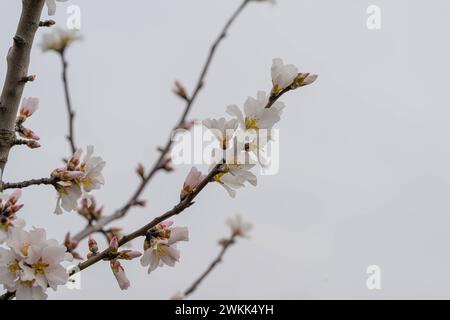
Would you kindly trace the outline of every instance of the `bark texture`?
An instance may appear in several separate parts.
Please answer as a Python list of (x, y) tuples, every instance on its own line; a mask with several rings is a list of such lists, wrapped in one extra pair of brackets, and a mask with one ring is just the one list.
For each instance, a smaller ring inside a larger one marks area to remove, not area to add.
[(5, 167), (7, 162), (10, 149), (14, 142), (15, 138), (15, 121), (17, 113), (26, 81), (22, 81), (28, 76), (28, 71), (30, 60), (30, 55), (34, 39), (36, 32), (39, 27), (40, 19), (45, 0), (22, 0), (22, 11), (16, 33), (13, 39), (13, 44), (7, 55), (7, 72), (2, 92), (0, 98), (0, 173), (3, 173)]

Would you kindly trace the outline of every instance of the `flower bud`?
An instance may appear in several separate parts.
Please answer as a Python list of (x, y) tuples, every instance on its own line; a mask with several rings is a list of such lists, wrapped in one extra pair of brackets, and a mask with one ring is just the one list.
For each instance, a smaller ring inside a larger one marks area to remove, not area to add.
[(119, 246), (118, 238), (115, 236), (113, 236), (110, 242), (109, 246), (109, 250), (113, 253), (117, 253)]
[(96, 254), (97, 253), (99, 249), (98, 248), (97, 242), (95, 240), (92, 236), (90, 236), (88, 241), (89, 251), (94, 254)]

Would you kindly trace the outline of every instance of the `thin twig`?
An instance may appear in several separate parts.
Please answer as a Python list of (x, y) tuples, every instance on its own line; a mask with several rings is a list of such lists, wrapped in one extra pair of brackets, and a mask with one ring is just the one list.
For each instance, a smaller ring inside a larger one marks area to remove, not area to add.
[(172, 131), (166, 144), (160, 151), (161, 152), (159, 157), (148, 174), (144, 175), (140, 184), (126, 204), (112, 214), (101, 218), (96, 224), (88, 226), (73, 237), (75, 240), (80, 241), (92, 234), (101, 230), (108, 224), (125, 216), (138, 200), (150, 181), (158, 171), (163, 169), (164, 161), (169, 153), (173, 144), (172, 133), (183, 126), (192, 107), (199, 93), (203, 87), (205, 78), (207, 74), (216, 51), (219, 45), (224, 39), (230, 27), (251, 0), (244, 0), (241, 4), (229, 19), (212, 45), (205, 63), (203, 67), (196, 85), (192, 94), (186, 101), (186, 107), (180, 119)]
[(60, 52), (59, 51), (62, 64), (62, 78), (66, 103), (68, 120), (68, 134), (66, 137), (69, 143), (72, 154), (74, 154), (76, 150), (76, 147), (74, 135), (74, 123), (75, 113), (72, 106), (69, 89), (67, 73), (68, 63), (65, 57), (65, 52), (64, 50)]
[(237, 237), (233, 234), (230, 238), (225, 241), (219, 254), (213, 261), (209, 266), (201, 275), (184, 293), (184, 297), (186, 297), (193, 293), (201, 283), (214, 269), (222, 260), (229, 247), (235, 243), (235, 238)]
[(56, 178), (43, 178), (39, 179), (33, 179), (21, 182), (15, 183), (4, 183), (2, 186), (2, 190), (13, 189), (21, 189), (32, 186), (43, 185), (51, 185), (56, 187), (56, 185), (58, 181)]

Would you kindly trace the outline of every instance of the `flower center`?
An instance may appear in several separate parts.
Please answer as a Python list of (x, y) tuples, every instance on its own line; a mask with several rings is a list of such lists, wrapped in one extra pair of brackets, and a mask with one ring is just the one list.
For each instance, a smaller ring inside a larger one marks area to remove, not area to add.
[(34, 270), (36, 275), (44, 275), (47, 267), (49, 267), (49, 264), (43, 263), (41, 258), (39, 261), (32, 265), (32, 267)]
[(258, 123), (256, 118), (254, 117), (246, 117), (245, 121), (245, 125), (246, 129), (258, 129)]
[(10, 272), (14, 274), (16, 274), (20, 271), (20, 267), (18, 262), (16, 259), (15, 261), (7, 265), (7, 267), (9, 271)]
[(159, 257), (167, 255), (167, 246), (165, 245), (160, 244), (157, 246), (156, 253), (158, 257)]

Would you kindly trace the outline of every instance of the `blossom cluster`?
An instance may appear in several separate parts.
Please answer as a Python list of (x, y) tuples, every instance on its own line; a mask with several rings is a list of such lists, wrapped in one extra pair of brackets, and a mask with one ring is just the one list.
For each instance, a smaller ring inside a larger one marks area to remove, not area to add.
[[(237, 189), (244, 187), (247, 182), (256, 187), (258, 177), (250, 171), (258, 164), (264, 167), (268, 164), (265, 156), (267, 144), (272, 140), (272, 131), (276, 123), (280, 121), (285, 105), (277, 99), (287, 92), (311, 84), (317, 79), (317, 75), (308, 73), (300, 73), (293, 64), (285, 65), (281, 59), (274, 59), (271, 69), (272, 83), (272, 91), (268, 94), (263, 91), (259, 91), (256, 98), (248, 97), (241, 110), (237, 105), (231, 105), (226, 108), (226, 113), (232, 117), (231, 119), (224, 118), (203, 120), (203, 126), (210, 130), (217, 140), (217, 146), (212, 153), (213, 163), (210, 170), (218, 164), (223, 163), (221, 170), (212, 179), (223, 186), (231, 197), (235, 197)], [(189, 173), (185, 181), (180, 195), (182, 199), (192, 193), (205, 177), (195, 166)]]
[(89, 203), (89, 192), (95, 189), (99, 189), (104, 183), (104, 179), (102, 171), (106, 163), (101, 157), (93, 156), (94, 150), (93, 146), (88, 146), (86, 154), (82, 161), (81, 158), (83, 151), (82, 149), (78, 149), (72, 157), (67, 162), (66, 167), (56, 169), (52, 172), (51, 176), (57, 180), (56, 186), (58, 197), (55, 212), (57, 214), (62, 214), (64, 210), (69, 212), (78, 210), (78, 200), (83, 197), (88, 201), (87, 206)]
[(65, 268), (61, 263), (72, 260), (72, 255), (66, 251), (66, 247), (60, 244), (55, 240), (51, 239), (47, 239), (46, 233), (44, 229), (34, 229), (28, 232), (18, 228), (13, 228), (9, 237), (6, 243), (7, 248), (0, 248), (0, 282), (8, 292), (14, 292), (18, 300), (39, 300), (48, 298), (46, 292), (49, 287), (56, 290), (59, 285), (64, 285), (68, 280), (69, 276)]

